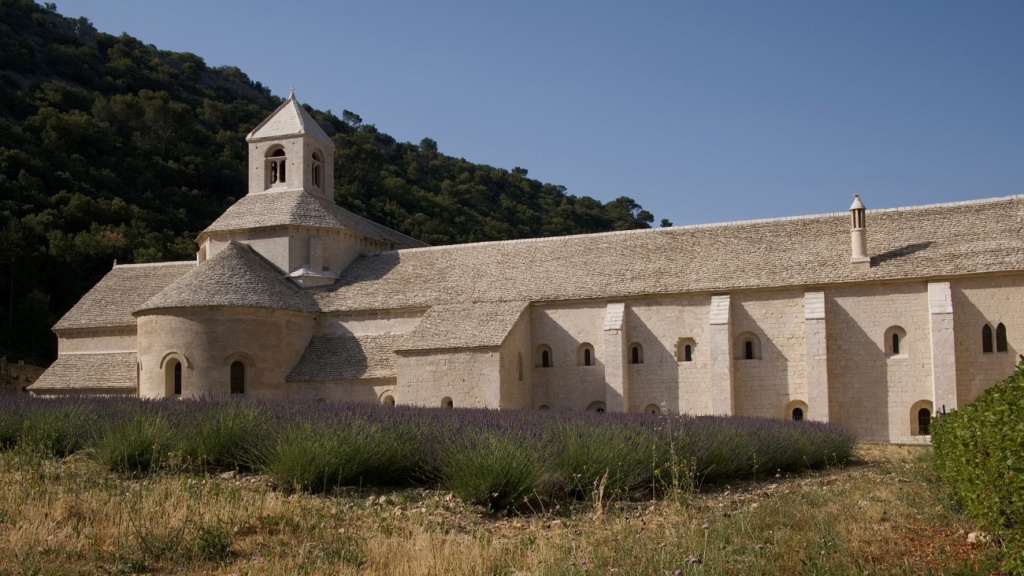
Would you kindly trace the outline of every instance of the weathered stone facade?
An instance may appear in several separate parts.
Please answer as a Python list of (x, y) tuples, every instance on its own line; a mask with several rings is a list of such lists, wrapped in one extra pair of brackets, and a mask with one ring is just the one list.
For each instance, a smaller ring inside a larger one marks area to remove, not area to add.
[(198, 237), (197, 262), (117, 266), (56, 325), (61, 357), (30, 389), (37, 394), (94, 393), (192, 397), (237, 395), (434, 406), (717, 414), (807, 419), (839, 423), (867, 441), (927, 442), (928, 416), (966, 403), (1013, 370), (1024, 334), (1024, 196), (868, 212), (858, 197), (848, 213), (554, 238), (432, 247), (343, 210), (330, 199), (334, 145), (292, 98), (250, 134), (250, 191)]

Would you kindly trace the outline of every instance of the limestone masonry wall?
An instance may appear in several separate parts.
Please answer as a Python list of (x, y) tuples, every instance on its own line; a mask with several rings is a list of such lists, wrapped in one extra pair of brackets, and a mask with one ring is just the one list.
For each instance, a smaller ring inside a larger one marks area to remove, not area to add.
[(500, 350), (500, 400), (499, 407), (503, 409), (532, 408), (539, 407), (533, 401), (532, 379), (533, 371), (529, 363), (530, 359), (530, 323), (531, 313), (528, 307), (513, 327), (502, 346)]
[[(567, 303), (538, 305), (531, 308), (530, 329), (532, 344), (531, 354), (523, 360), (528, 369), (532, 370), (533, 399), (535, 404), (556, 409), (584, 410), (594, 402), (605, 402), (606, 395), (604, 338), (602, 328), (606, 308), (604, 303)], [(592, 346), (592, 365), (583, 367), (580, 354), (583, 343)], [(550, 350), (550, 367), (542, 366), (542, 348)]]
[(80, 331), (62, 334), (58, 339), (58, 355), (80, 353), (115, 352), (132, 352), (137, 350), (136, 326), (118, 328), (100, 329), (84, 332)]
[[(915, 402), (932, 399), (927, 284), (920, 282), (848, 287), (826, 290), (826, 320), (828, 336), (829, 383), (831, 421), (850, 429), (862, 440), (884, 442), (912, 441), (910, 411)], [(891, 353), (891, 329), (899, 326), (906, 334), (901, 337), (899, 354)]]
[[(1006, 275), (1006, 276), (963, 278), (952, 282), (958, 405), (969, 403), (994, 383), (1011, 375), (1024, 347), (1024, 275)], [(1001, 322), (1007, 329), (1008, 351), (986, 353), (982, 352), (982, 328), (986, 323), (992, 328), (994, 345), (994, 332)]]
[[(735, 414), (745, 416), (780, 417), (790, 399), (807, 400), (803, 295), (802, 289), (737, 294), (732, 297), (733, 364), (735, 407)], [(745, 359), (745, 334), (752, 334), (760, 345), (760, 356), (753, 359)]]
[[(710, 295), (684, 295), (684, 296), (643, 299), (629, 302), (626, 308), (627, 371), (631, 395), (630, 411), (647, 411), (648, 407), (657, 407), (660, 412), (702, 414), (710, 413), (709, 360), (709, 345), (707, 336)], [(643, 346), (642, 364), (632, 364), (631, 347), (634, 343)], [(691, 345), (691, 362), (682, 359), (681, 340)]]
[(245, 364), (245, 393), (263, 398), (288, 397), (289, 390), (285, 377), (301, 356), (315, 329), (313, 315), (279, 310), (226, 308), (176, 309), (171, 313), (141, 315), (138, 320), (140, 376), (140, 397), (155, 398), (169, 396), (167, 372), (168, 360), (176, 359), (182, 363), (182, 397), (228, 396), (230, 391), (230, 364), (237, 359)]
[(399, 354), (396, 363), (398, 386), (396, 398), (398, 403), (432, 407), (443, 406), (445, 399), (450, 399), (454, 408), (497, 408), (500, 404), (500, 354), (498, 349), (479, 349), (475, 350), (449, 351), (403, 352)]

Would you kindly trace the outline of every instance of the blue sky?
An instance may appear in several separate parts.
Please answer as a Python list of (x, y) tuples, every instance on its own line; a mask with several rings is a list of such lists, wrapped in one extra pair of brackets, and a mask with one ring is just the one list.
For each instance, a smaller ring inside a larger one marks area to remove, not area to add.
[(609, 200), (624, 194), (676, 225), (842, 211), (859, 192), (870, 209), (1024, 193), (1024, 2), (861, 1), (851, 2), (526, 1), (522, 2), (377, 0), (370, 2), (330, 1), (135, 1), (59, 0), (57, 10), (70, 17), (84, 16), (108, 34), (125, 32), (159, 48), (196, 53), (212, 66), (233, 65), (283, 97), (294, 84), (299, 101), (340, 114), (346, 108), (401, 141), (436, 140), (443, 153), (502, 168), (524, 167), (536, 179), (566, 186), (569, 193)]

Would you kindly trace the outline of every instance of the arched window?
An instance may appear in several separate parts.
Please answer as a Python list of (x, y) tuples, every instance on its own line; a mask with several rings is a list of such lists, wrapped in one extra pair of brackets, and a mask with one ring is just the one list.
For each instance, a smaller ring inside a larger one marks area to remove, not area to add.
[(676, 344), (676, 360), (679, 362), (693, 362), (693, 355), (696, 344), (692, 338), (679, 338)]
[(535, 367), (544, 368), (548, 368), (553, 366), (553, 357), (551, 349), (547, 344), (541, 344), (536, 348)]
[(761, 344), (758, 336), (750, 332), (745, 332), (736, 337), (735, 345), (734, 358), (738, 360), (753, 360), (761, 358)]
[(931, 414), (929, 408), (920, 408), (917, 415), (918, 425), (918, 431), (919, 435), (930, 435), (930, 428)]
[(577, 354), (577, 363), (581, 366), (593, 366), (595, 362), (593, 346), (586, 342), (580, 344)]
[(630, 364), (641, 364), (644, 362), (643, 347), (638, 343), (633, 343), (630, 347)]
[(996, 328), (996, 352), (1007, 352), (1008, 350), (1007, 332), (1004, 323), (999, 323)]
[(587, 410), (589, 412), (604, 413), (606, 410), (605, 403), (602, 401), (595, 401), (588, 405)]
[(922, 400), (912, 404), (910, 412), (910, 431), (912, 436), (925, 436), (930, 435), (930, 427), (933, 410), (932, 402), (928, 400)]
[(312, 153), (312, 185), (317, 188), (322, 188), (322, 182), (323, 162), (322, 157), (318, 151)]
[(267, 183), (267, 187), (286, 182), (286, 154), (283, 148), (277, 147), (270, 151), (267, 157), (266, 164), (267, 176), (266, 174)]
[(451, 398), (449, 397), (444, 397), (441, 402), (441, 406), (445, 408), (453, 408), (453, 402)]
[(899, 326), (893, 326), (886, 330), (884, 338), (885, 351), (887, 356), (906, 356), (908, 352), (907, 344), (906, 340), (907, 334), (903, 328)]
[(173, 395), (182, 395), (182, 368), (181, 363), (176, 360), (173, 361)]
[(230, 394), (245, 394), (245, 367), (243, 363), (239, 361), (234, 361), (230, 367)]
[(808, 405), (802, 400), (792, 400), (785, 405), (783, 412), (783, 417), (789, 419), (796, 421), (802, 421), (807, 417), (808, 411)]
[(982, 328), (982, 343), (983, 353), (991, 353), (994, 351), (993, 340), (993, 332), (991, 327), (987, 324)]
[(395, 401), (394, 397), (390, 395), (387, 395), (383, 397), (381, 402), (383, 406), (388, 407), (395, 407)]

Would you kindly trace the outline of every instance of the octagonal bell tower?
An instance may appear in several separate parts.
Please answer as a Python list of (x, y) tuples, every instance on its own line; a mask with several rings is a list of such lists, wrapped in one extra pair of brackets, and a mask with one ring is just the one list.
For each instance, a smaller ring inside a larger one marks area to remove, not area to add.
[(333, 200), (333, 165), (334, 145), (330, 138), (299, 104), (292, 92), (287, 100), (247, 135), (249, 162), (248, 194), (284, 191), (302, 191)]

